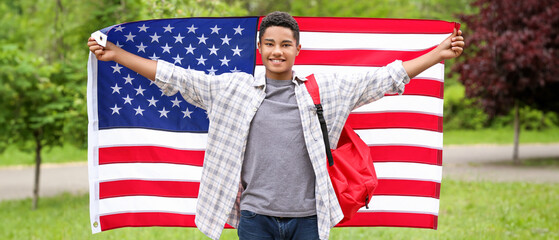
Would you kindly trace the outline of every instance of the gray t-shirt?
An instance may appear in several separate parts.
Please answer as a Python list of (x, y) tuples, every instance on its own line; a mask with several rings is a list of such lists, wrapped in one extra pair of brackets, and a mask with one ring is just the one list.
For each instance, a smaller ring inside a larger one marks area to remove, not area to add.
[(302, 125), (294, 90), (295, 86), (293, 82), (288, 80), (275, 80), (267, 79), (266, 96), (251, 123), (242, 170), (241, 179), (244, 190), (241, 197), (240, 210), (248, 210), (259, 214), (278, 217), (304, 217), (316, 214), (315, 189), (315, 176), (304, 140)]

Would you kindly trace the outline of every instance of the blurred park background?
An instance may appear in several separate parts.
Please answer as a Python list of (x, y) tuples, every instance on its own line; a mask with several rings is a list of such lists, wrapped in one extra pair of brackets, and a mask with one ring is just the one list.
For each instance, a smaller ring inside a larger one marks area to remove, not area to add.
[[(88, 49), (86, 43), (91, 32), (119, 23), (161, 18), (244, 16), (259, 16), (277, 10), (290, 12), (294, 16), (360, 17), (434, 19), (461, 22), (467, 46), (464, 54), (460, 58), (446, 62), (444, 114), (444, 146), (539, 144), (555, 146), (559, 140), (559, 0), (492, 1), (454, 0), (370, 0), (364, 1), (328, 0), (116, 0), (18, 0), (0, 2), (0, 168), (17, 168), (42, 163), (56, 164), (87, 161), (87, 124), (86, 93)], [(438, 230), (379, 228), (351, 228), (334, 230), (332, 239), (559, 239), (559, 184), (553, 183), (470, 181), (444, 178), (441, 193), (441, 206)], [(142, 229), (122, 229), (91, 235), (89, 227), (87, 194), (67, 194), (42, 199), (37, 210), (31, 211), (38, 203), (29, 199), (0, 201), (0, 239), (142, 239), (163, 238), (202, 239), (202, 235), (194, 229), (146, 228)], [(509, 160), (517, 168), (535, 168), (556, 169), (559, 176), (559, 156), (521, 160), (513, 147)], [(236, 239), (235, 231), (225, 231), (224, 239)]]

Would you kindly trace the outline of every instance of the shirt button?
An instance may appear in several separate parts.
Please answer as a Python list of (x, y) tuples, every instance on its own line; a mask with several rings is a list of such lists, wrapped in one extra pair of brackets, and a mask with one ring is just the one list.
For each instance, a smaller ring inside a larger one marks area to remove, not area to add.
[(255, 107), (253, 109), (254, 112), (257, 112), (258, 109)]

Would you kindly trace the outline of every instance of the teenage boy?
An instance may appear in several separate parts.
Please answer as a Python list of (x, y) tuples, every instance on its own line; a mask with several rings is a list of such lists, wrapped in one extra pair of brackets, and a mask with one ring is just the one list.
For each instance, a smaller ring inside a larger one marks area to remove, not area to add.
[[(255, 76), (244, 73), (230, 73), (214, 76), (198, 71), (185, 69), (161, 60), (155, 61), (137, 56), (109, 43), (103, 48), (90, 37), (88, 44), (90, 49), (100, 61), (114, 61), (150, 79), (169, 96), (178, 92), (190, 103), (208, 111), (210, 122), (207, 145), (196, 211), (196, 225), (205, 234), (214, 239), (218, 239), (226, 222), (237, 229), (240, 239), (327, 239), (331, 228), (344, 218), (327, 173), (325, 149), (320, 128), (311, 98), (304, 85), (306, 78), (295, 73), (292, 69), (296, 57), (301, 49), (298, 24), (288, 13), (274, 12), (267, 15), (261, 23), (258, 47), (266, 73)], [(343, 126), (351, 110), (381, 98), (386, 93), (403, 93), (405, 84), (412, 78), (438, 62), (459, 56), (463, 52), (464, 42), (460, 31), (456, 31), (431, 52), (407, 62), (396, 61), (382, 68), (368, 72), (345, 75), (339, 74), (315, 74), (319, 87), (331, 146), (336, 146)]]

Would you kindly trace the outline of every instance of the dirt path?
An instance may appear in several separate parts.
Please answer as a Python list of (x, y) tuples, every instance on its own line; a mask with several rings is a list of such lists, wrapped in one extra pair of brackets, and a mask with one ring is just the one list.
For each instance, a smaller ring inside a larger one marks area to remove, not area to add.
[[(453, 146), (445, 147), (443, 151), (443, 178), (477, 181), (475, 180), (502, 181), (520, 181), (542, 183), (559, 183), (559, 167), (529, 167), (513, 166), (502, 164), (495, 164), (495, 162), (511, 161), (512, 151), (512, 146), (479, 145), (481, 146)], [(47, 164), (42, 167), (40, 192), (40, 196), (52, 196), (63, 192), (84, 193), (88, 192), (88, 177), (87, 165), (84, 161), (80, 163), (58, 164)], [(18, 199), (32, 197), (33, 167), (7, 167), (0, 169), (0, 200), (11, 199)], [(520, 146), (520, 158), (559, 157), (559, 143), (557, 144), (527, 145)]]
[[(482, 180), (502, 182), (521, 181), (539, 183), (559, 183), (559, 166), (543, 167), (517, 166), (511, 164), (513, 148), (512, 145), (508, 146), (486, 145), (480, 145), (478, 146), (453, 146), (445, 147), (443, 151), (443, 177), (447, 178), (473, 181)], [(520, 159), (554, 157), (559, 158), (559, 144), (538, 144), (536, 145), (521, 145), (519, 152)]]

